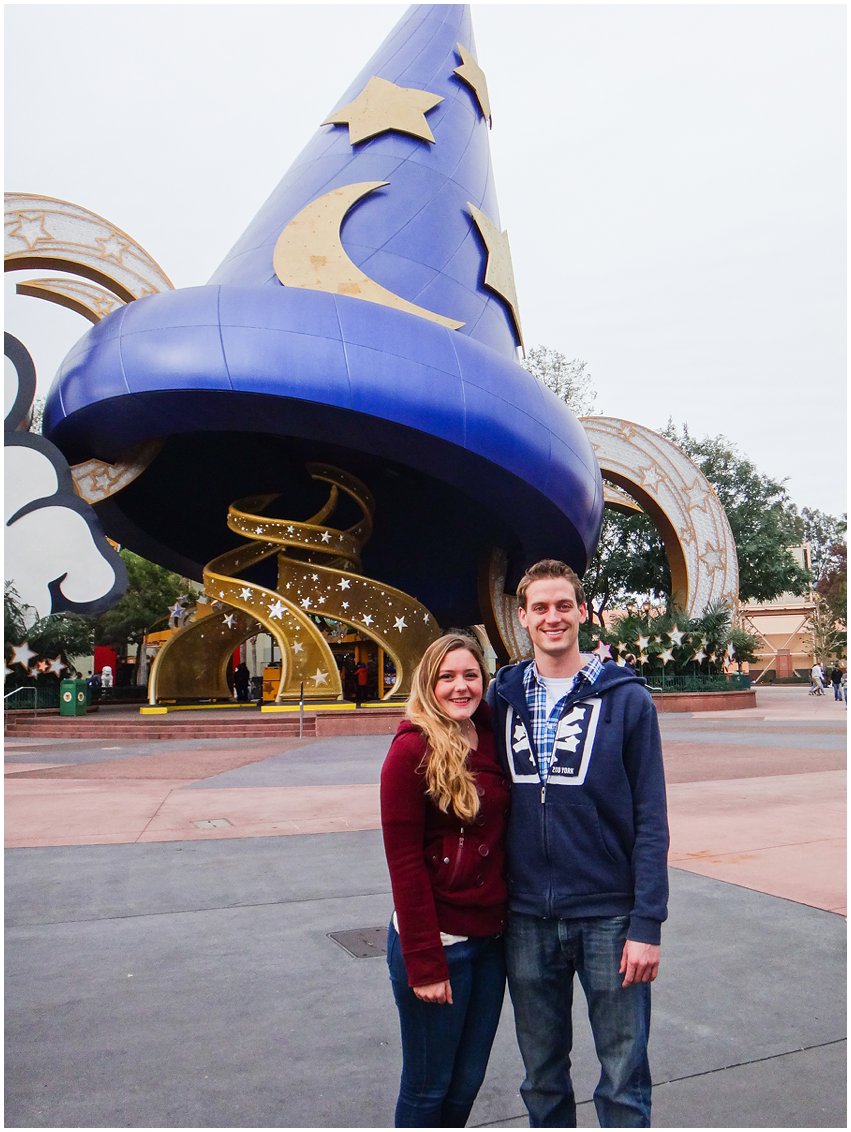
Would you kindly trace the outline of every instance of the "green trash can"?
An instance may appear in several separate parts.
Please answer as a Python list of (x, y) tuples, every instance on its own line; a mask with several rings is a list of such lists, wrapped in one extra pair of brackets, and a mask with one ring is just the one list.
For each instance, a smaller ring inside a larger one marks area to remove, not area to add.
[(86, 714), (89, 702), (89, 690), (86, 680), (71, 679), (60, 681), (60, 716), (80, 716)]

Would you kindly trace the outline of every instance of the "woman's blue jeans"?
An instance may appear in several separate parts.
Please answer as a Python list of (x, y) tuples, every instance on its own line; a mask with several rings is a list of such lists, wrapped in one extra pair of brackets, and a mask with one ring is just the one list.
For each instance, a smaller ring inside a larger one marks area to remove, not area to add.
[(464, 1127), (483, 1080), (499, 1021), (505, 988), (504, 940), (500, 937), (473, 939), (446, 947), (453, 1005), (426, 1003), (418, 1000), (409, 986), (398, 935), (391, 922), (388, 932), (387, 959), (392, 987), (400, 1019), (402, 1054), (402, 1072), (395, 1118), (395, 1127)]
[(531, 1127), (576, 1127), (576, 1107), (570, 1072), (571, 1061), (573, 980), (576, 973), (584, 989), (601, 1075), (593, 1097), (600, 1127), (650, 1127), (651, 1081), (647, 1053), (650, 1022), (650, 985), (639, 984), (623, 989), (619, 966), (627, 932), (628, 917), (596, 918), (565, 920), (547, 919), (511, 913), (506, 938), (508, 985), (514, 1009), (517, 1038), (527, 1075), (520, 1090), (529, 1113)]

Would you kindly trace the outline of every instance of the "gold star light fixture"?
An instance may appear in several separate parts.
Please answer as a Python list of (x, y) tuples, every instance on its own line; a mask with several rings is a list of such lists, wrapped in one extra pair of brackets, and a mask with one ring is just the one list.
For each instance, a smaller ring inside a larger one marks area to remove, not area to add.
[(443, 101), (443, 97), (415, 88), (405, 88), (373, 75), (356, 99), (340, 108), (323, 121), (322, 125), (347, 125), (349, 129), (349, 141), (352, 146), (388, 131), (397, 131), (434, 144), (434, 136), (425, 118), (426, 113)]
[(487, 261), (483, 284), (500, 297), (508, 308), (512, 319), (516, 336), (521, 349), (524, 349), (519, 313), (519, 308), (507, 232), (501, 232), (496, 224), (472, 203), (468, 202), (470, 213), (479, 231), (487, 252)]
[(456, 49), (462, 60), (462, 65), (454, 69), (454, 73), (473, 91), (482, 113), (490, 128), (492, 128), (492, 118), (486, 77), (483, 71), (469, 50), (458, 42)]

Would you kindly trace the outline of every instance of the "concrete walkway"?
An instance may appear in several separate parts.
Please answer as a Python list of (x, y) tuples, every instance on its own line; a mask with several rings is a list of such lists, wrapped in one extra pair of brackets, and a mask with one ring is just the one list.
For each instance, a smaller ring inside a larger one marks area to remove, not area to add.
[[(397, 1021), (377, 944), (392, 907), (378, 828), (377, 783), (386, 737), (161, 741), (147, 746), (119, 741), (11, 739), (6, 744), (6, 1127), (385, 1127), (391, 1124), (399, 1067)], [(654, 991), (654, 1124), (661, 1127), (845, 1127), (845, 708), (829, 698), (808, 697), (805, 689), (765, 689), (753, 711), (662, 716), (672, 832), (670, 919), (663, 936), (663, 969)], [(488, 1075), (470, 1121), (476, 1126), (525, 1127), (518, 1087), (522, 1073), (507, 1002)], [(587, 1026), (577, 1009), (575, 1072), (581, 1126), (593, 1126), (594, 1059)], [(368, 956), (357, 959), (331, 935), (354, 930)]]

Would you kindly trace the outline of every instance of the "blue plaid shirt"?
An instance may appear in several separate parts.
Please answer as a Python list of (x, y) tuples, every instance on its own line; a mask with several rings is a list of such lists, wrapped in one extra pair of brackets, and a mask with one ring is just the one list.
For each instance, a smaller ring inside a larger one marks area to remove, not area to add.
[(533, 729), (533, 741), (537, 754), (539, 774), (543, 783), (547, 781), (552, 761), (553, 749), (558, 723), (568, 696), (575, 692), (582, 681), (592, 686), (603, 670), (603, 665), (596, 655), (592, 655), (584, 666), (575, 675), (572, 683), (565, 695), (559, 699), (548, 716), (546, 711), (547, 695), (546, 686), (539, 674), (534, 660), (526, 669), (523, 676), (525, 692)]

